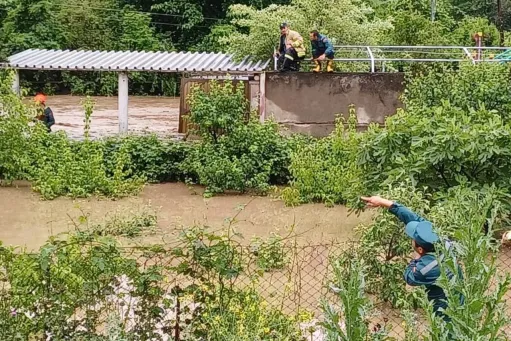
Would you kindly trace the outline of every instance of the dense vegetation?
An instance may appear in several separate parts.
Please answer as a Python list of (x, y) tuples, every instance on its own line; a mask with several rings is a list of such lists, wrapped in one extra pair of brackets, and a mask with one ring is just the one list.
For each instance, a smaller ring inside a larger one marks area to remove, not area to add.
[[(281, 0), (277, 1), (259, 0), (167, 0), (149, 1), (137, 0), (109, 1), (89, 0), (82, 1), (46, 0), (8, 0), (0, 2), (0, 59), (29, 48), (135, 50), (227, 51), (242, 55), (249, 54), (265, 59), (270, 57), (278, 40), (278, 24), (286, 20), (305, 37), (310, 29), (318, 29), (330, 36), (336, 44), (437, 45), (475, 45), (471, 35), (477, 32), (483, 32), (485, 45), (498, 46), (504, 33), (511, 30), (511, 1), (501, 0), (501, 15), (497, 12), (496, 1), (437, 0), (435, 22), (430, 20), (431, 4), (430, 0), (327, 0)], [(70, 92), (78, 94), (115, 94), (117, 84), (115, 74), (106, 73), (40, 72), (24, 72), (22, 83), (33, 91), (58, 92)], [(178, 90), (175, 76), (142, 74), (131, 74), (132, 79), (130, 91), (135, 94), (155, 94), (176, 95)]]

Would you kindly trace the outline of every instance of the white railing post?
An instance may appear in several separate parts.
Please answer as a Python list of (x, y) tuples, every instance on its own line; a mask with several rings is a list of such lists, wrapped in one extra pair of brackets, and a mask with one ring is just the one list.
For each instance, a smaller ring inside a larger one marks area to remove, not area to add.
[(277, 52), (275, 48), (274, 47), (274, 52), (273, 56), (274, 62), (274, 70), (277, 71), (278, 67), (278, 58), (276, 56), (276, 52)]
[(375, 61), (374, 56), (370, 47), (368, 46), (366, 46), (367, 51), (370, 58), (371, 69), (371, 73), (374, 73), (375, 71)]
[(465, 53), (467, 55), (474, 65), (476, 64), (476, 62), (466, 47), (463, 47), (463, 50)]

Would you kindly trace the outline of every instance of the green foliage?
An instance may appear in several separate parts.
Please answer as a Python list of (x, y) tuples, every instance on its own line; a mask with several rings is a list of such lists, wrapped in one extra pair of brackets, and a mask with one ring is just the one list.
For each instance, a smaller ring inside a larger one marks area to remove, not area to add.
[(282, 269), (289, 263), (282, 237), (274, 233), (272, 233), (268, 239), (264, 240), (260, 237), (252, 239), (251, 246), (251, 251), (257, 259), (256, 262), (259, 268), (264, 271), (269, 271)]
[[(453, 193), (450, 203), (458, 208), (450, 212), (450, 220), (456, 223), (456, 228), (452, 236), (456, 242), (454, 250), (447, 250), (445, 246), (441, 247), (437, 252), (445, 255), (445, 260), (441, 264), (441, 276), (437, 282), (444, 290), (448, 298), (448, 306), (446, 313), (452, 320), (449, 324), (431, 314), (427, 314), (430, 325), (424, 340), (465, 340), (472, 339), (503, 340), (508, 339), (504, 333), (503, 328), (509, 325), (509, 319), (506, 314), (506, 302), (505, 295), (511, 287), (511, 275), (501, 273), (497, 268), (497, 261), (499, 254), (498, 246), (491, 237), (492, 229), (499, 215), (499, 204), (494, 200), (499, 197), (492, 190), (482, 193), (460, 188)], [(484, 234), (481, 227), (485, 222), (489, 222), (490, 230), (488, 235)], [(458, 264), (462, 264), (463, 276), (453, 276), (449, 278), (448, 274), (458, 274)], [(462, 294), (463, 300), (459, 299)]]
[(457, 107), (465, 111), (481, 108), (482, 104), (486, 110), (495, 110), (503, 117), (507, 117), (511, 107), (510, 95), (511, 91), (511, 86), (509, 79), (510, 70), (508, 66), (500, 64), (482, 64), (473, 65), (467, 63), (460, 65), (459, 71), (454, 71), (448, 68), (431, 69), (409, 78), (404, 98), (406, 107), (411, 111), (440, 106), (447, 100), (452, 106)]
[[(352, 45), (356, 44), (371, 45), (378, 41), (382, 33), (391, 28), (389, 22), (378, 18), (370, 19), (369, 14), (373, 11), (362, 2), (349, 0), (337, 0), (333, 1), (321, 0), (308, 1), (304, 0), (292, 0), (289, 5), (271, 5), (262, 9), (239, 4), (230, 7), (229, 14), (232, 24), (241, 29), (221, 41), (228, 44), (230, 51), (243, 55), (251, 55), (266, 59), (273, 54), (273, 49), (279, 42), (279, 24), (285, 21), (291, 24), (291, 29), (298, 31), (307, 43), (308, 39), (308, 34), (311, 29), (317, 29), (326, 34), (337, 44)], [(310, 50), (310, 46), (306, 43), (306, 47)]]
[[(1, 295), (5, 298), (0, 305), (0, 309), (3, 316), (0, 322), (0, 335), (2, 339), (19, 340), (26, 340), (32, 337), (48, 337), (51, 333), (52, 339), (58, 340), (83, 335), (77, 327), (81, 326), (85, 329), (98, 325), (100, 315), (96, 304), (102, 300), (106, 300), (109, 286), (117, 275), (125, 274), (132, 276), (140, 275), (135, 262), (122, 256), (113, 242), (103, 239), (100, 243), (86, 244), (72, 238), (67, 242), (53, 240), (41, 248), (38, 254), (33, 255), (4, 247), (0, 248), (0, 264), (3, 282), (9, 284), (1, 289)], [(82, 311), (79, 316), (74, 315), (78, 311)]]
[(153, 233), (155, 231), (157, 223), (157, 214), (153, 211), (148, 209), (144, 209), (137, 212), (132, 212), (128, 214), (127, 212), (116, 212), (113, 214), (106, 217), (104, 222), (99, 224), (89, 224), (89, 217), (85, 215), (80, 216), (79, 224), (76, 224), (75, 228), (80, 236), (85, 238), (89, 236), (92, 240), (94, 236), (102, 237), (102, 236), (134, 238)]
[(258, 117), (254, 114), (247, 118), (248, 103), (240, 89), (235, 91), (231, 81), (227, 80), (223, 86), (213, 81), (209, 94), (199, 88), (193, 91), (190, 102), (190, 119), (195, 126), (195, 130), (202, 138), (192, 149), (183, 164), (181, 169), (189, 176), (189, 180), (206, 186), (206, 194), (222, 193), (227, 190), (244, 192), (248, 190), (254, 190), (258, 192), (266, 192), (269, 188), (270, 183), (286, 183), (288, 174), (287, 168), (292, 149), (299, 144), (300, 139), (287, 139), (280, 134), (278, 125), (270, 120), (260, 123)]
[(146, 179), (131, 174), (130, 168), (126, 167), (130, 162), (126, 144), (120, 147), (112, 161), (111, 176), (107, 171), (105, 167), (104, 149), (102, 144), (89, 140), (90, 117), (93, 109), (93, 103), (88, 99), (84, 103), (86, 113), (84, 134), (85, 140), (81, 142), (71, 142), (65, 134), (60, 132), (53, 134), (41, 134), (34, 136), (32, 142), (35, 146), (35, 151), (33, 155), (33, 162), (29, 179), (33, 181), (33, 188), (40, 193), (45, 199), (52, 199), (61, 195), (68, 195), (74, 197), (82, 197), (95, 194), (118, 197), (135, 193), (140, 190)]
[[(417, 302), (414, 293), (406, 291), (406, 284), (402, 278), (404, 269), (407, 264), (412, 250), (410, 241), (403, 232), (403, 224), (392, 214), (387, 210), (380, 210), (374, 217), (371, 224), (358, 227), (359, 242), (356, 248), (342, 257), (347, 264), (354, 257), (360, 259), (371, 276), (367, 278), (366, 292), (376, 295), (378, 299), (390, 303), (394, 306), (400, 308), (413, 307), (417, 308)], [(425, 212), (429, 210), (427, 198), (424, 192), (405, 183), (400, 186), (390, 187), (382, 196), (398, 202), (412, 209), (420, 215), (425, 216)]]
[(386, 334), (385, 330), (370, 331), (368, 324), (373, 307), (370, 300), (366, 295), (366, 275), (368, 271), (360, 261), (356, 259), (351, 259), (344, 263), (338, 260), (332, 260), (333, 274), (333, 281), (330, 285), (330, 289), (335, 293), (338, 300), (339, 309), (336, 309), (333, 304), (323, 303), (323, 310), (325, 314), (325, 322), (321, 323), (326, 331), (326, 336), (328, 340), (340, 340), (344, 341), (355, 340), (386, 340)]
[(220, 307), (216, 301), (205, 301), (206, 308), (202, 315), (200, 327), (197, 331), (199, 335), (207, 336), (208, 340), (222, 341), (227, 340), (235, 341), (240, 340), (248, 341), (255, 340), (268, 340), (299, 341), (303, 340), (295, 320), (279, 311), (268, 307), (258, 293), (251, 291), (231, 292), (232, 297), (229, 302), (229, 307)]
[(405, 96), (406, 110), (399, 110), (397, 114), (386, 119), (386, 127), (371, 125), (366, 132), (344, 134), (341, 122), (337, 123), (337, 129), (326, 139), (306, 147), (293, 155), (290, 169), (292, 177), (291, 188), (284, 191), (283, 197), (290, 205), (302, 202), (321, 201), (328, 203), (347, 203), (358, 208), (358, 195), (365, 192), (374, 193), (387, 186), (409, 180), (419, 188), (426, 186), (429, 191), (439, 194), (453, 187), (466, 184), (478, 188), (488, 185), (495, 184), (505, 193), (509, 187), (509, 163), (511, 128), (506, 119), (509, 111), (509, 84), (504, 66), (462, 66), (460, 72), (442, 73), (431, 73), (421, 76), (409, 83)]
[(248, 114), (249, 106), (248, 100), (245, 98), (243, 86), (236, 86), (230, 79), (221, 84), (215, 80), (209, 81), (209, 91), (206, 91), (198, 85), (193, 88), (188, 99), (190, 107), (190, 122), (196, 125), (194, 132), (199, 134), (202, 138), (207, 140), (212, 139), (214, 143), (218, 143), (218, 137), (224, 134), (228, 134), (240, 125)]
[(149, 182), (169, 182), (173, 181), (184, 180), (184, 174), (180, 171), (180, 166), (187, 156), (192, 146), (188, 144), (170, 139), (159, 138), (155, 135), (145, 135), (137, 136), (133, 135), (131, 136), (113, 137), (104, 139), (105, 157), (105, 165), (108, 170), (113, 169), (115, 162), (115, 158), (120, 148), (125, 148), (131, 162), (126, 166), (130, 173), (145, 178)]
[(1, 72), (0, 77), (0, 179), (9, 181), (27, 177), (29, 172), (29, 167), (31, 163), (30, 153), (34, 147), (30, 142), (29, 137), (33, 135), (44, 135), (44, 130), (40, 124), (31, 125), (36, 115), (35, 108), (25, 106), (19, 98), (11, 91), (10, 84), (12, 84), (12, 74), (9, 72)]
[(293, 155), (289, 169), (292, 176), (291, 187), (284, 190), (282, 194), (283, 199), (289, 204), (293, 204), (309, 202), (324, 202), (329, 205), (344, 203), (357, 197), (359, 193), (363, 192), (359, 178), (361, 177), (360, 170), (357, 164), (356, 152), (362, 135), (356, 132), (356, 118), (354, 109), (351, 107), (348, 121), (341, 117), (336, 118), (336, 129), (329, 137), (304, 146), (296, 151)]

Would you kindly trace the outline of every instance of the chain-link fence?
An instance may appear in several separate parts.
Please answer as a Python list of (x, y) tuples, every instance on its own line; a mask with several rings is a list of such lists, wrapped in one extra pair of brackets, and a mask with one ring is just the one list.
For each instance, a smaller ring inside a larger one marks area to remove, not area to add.
[[(245, 264), (243, 271), (239, 273), (229, 281), (229, 285), (238, 289), (247, 288), (255, 288), (269, 306), (291, 315), (297, 314), (306, 311), (314, 315), (315, 320), (320, 321), (324, 318), (322, 306), (326, 302), (339, 304), (338, 299), (329, 286), (332, 273), (332, 265), (331, 260), (337, 257), (350, 248), (356, 247), (356, 244), (349, 244), (329, 243), (331, 244), (285, 246), (274, 254), (263, 256), (253, 249), (242, 247), (238, 248)], [(370, 295), (374, 305), (374, 312), (368, 326), (373, 330), (385, 327), (390, 336), (399, 340), (405, 337), (404, 321), (400, 310), (392, 308), (390, 304), (378, 301), (377, 295)], [(160, 256), (157, 260), (149, 258), (144, 260), (142, 264), (146, 267), (158, 264), (166, 269), (173, 269), (165, 274), (166, 282), (171, 288), (189, 286), (197, 283), (197, 279), (182, 275), (177, 276), (173, 270), (176, 260)], [(500, 274), (511, 273), (511, 249), (503, 249), (498, 258), (498, 266)], [(511, 290), (506, 295), (506, 300), (511, 309)], [(511, 326), (506, 331), (511, 337)], [(141, 256), (139, 262), (145, 257)]]
[[(0, 339), (6, 335), (6, 319), (17, 315), (28, 321), (32, 319), (34, 327), (43, 328), (47, 334), (70, 335), (91, 330), (102, 331), (112, 328), (111, 317), (117, 317), (117, 325), (121, 324), (123, 329), (141, 336), (149, 330), (162, 338), (149, 338), (140, 336), (140, 340), (186, 340), (185, 333), (187, 326), (194, 318), (207, 295), (197, 295), (198, 292), (206, 293), (213, 290), (218, 297), (237, 289), (256, 292), (261, 299), (260, 304), (289, 316), (295, 316), (307, 312), (316, 321), (321, 321), (324, 317), (322, 306), (325, 301), (337, 305), (339, 300), (329, 285), (332, 278), (332, 260), (357, 245), (355, 244), (284, 245), (277, 243), (270, 247), (261, 248), (219, 243), (222, 247), (204, 248), (208, 252), (202, 253), (201, 245), (190, 244), (186, 247), (156, 248), (115, 248), (108, 245), (99, 247), (94, 244), (67, 249), (63, 246), (35, 255), (0, 257), (3, 267), (7, 259), (11, 263), (2, 270), (2, 277), (15, 270), (17, 278), (0, 282), (1, 310), (5, 315), (0, 323)], [(405, 338), (405, 329), (401, 311), (377, 300), (377, 295), (370, 295), (375, 307), (368, 326), (373, 330), (384, 327), (391, 337), (401, 340)], [(500, 273), (511, 273), (511, 249), (504, 249), (499, 253), (498, 266)], [(506, 301), (511, 309), (511, 291), (506, 294)], [(20, 284), (28, 277), (29, 281), (23, 288)], [(511, 326), (506, 331), (511, 337)]]

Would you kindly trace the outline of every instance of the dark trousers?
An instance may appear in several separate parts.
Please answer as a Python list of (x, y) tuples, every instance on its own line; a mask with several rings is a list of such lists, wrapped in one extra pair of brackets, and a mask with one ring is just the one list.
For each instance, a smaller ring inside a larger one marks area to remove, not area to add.
[(281, 60), (281, 65), (282, 65), (280, 69), (282, 71), (299, 71), (300, 69), (300, 63), (303, 59), (303, 57), (299, 57), (296, 51), (293, 47), (286, 49), (285, 54), (280, 56), (279, 60)]
[[(313, 55), (313, 59), (316, 59), (325, 53), (326, 50), (321, 51), (321, 50), (319, 51), (315, 51), (315, 54)], [(335, 58), (335, 54), (333, 52), (325, 55), (327, 59), (333, 59)]]

